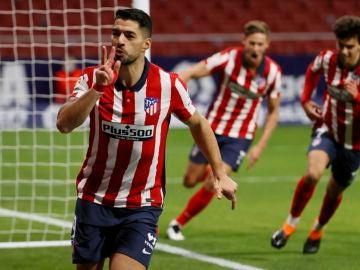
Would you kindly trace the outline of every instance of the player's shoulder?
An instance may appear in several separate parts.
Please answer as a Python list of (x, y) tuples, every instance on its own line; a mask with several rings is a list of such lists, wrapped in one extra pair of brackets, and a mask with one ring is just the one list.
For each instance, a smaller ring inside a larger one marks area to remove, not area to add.
[(224, 51), (237, 51), (241, 52), (245, 49), (244, 48), (243, 46), (230, 46), (226, 48), (225, 47)]
[(337, 50), (333, 49), (325, 49), (321, 50), (318, 54), (318, 56), (322, 57), (329, 56), (327, 57), (337, 56)]
[(242, 48), (244, 47), (238, 46), (230, 46), (218, 52), (218, 54), (228, 54), (232, 52), (237, 53), (235, 54), (242, 53), (244, 49)]
[(89, 67), (85, 67), (82, 72), (84, 74), (82, 75), (87, 75), (87, 76), (92, 78), (95, 71), (95, 69), (99, 66), (87, 66)]
[(85, 67), (83, 71), (83, 73), (91, 73), (99, 66), (87, 66), (89, 67)]
[(265, 56), (264, 58), (266, 63), (267, 64), (276, 69), (277, 71), (282, 72), (282, 70), (280, 64), (278, 64), (278, 62), (272, 58), (266, 55)]
[(153, 73), (157, 73), (157, 74), (161, 73), (165, 76), (168, 76), (173, 80), (177, 78), (179, 78), (179, 77), (178, 73), (171, 71), (167, 71), (165, 70), (161, 67), (153, 63), (151, 63), (150, 66), (150, 71)]
[(92, 82), (93, 80), (95, 69), (99, 67), (97, 66), (88, 66), (83, 69), (82, 74), (83, 79), (87, 82)]
[(338, 53), (336, 49), (324, 49), (320, 51), (315, 58), (314, 61), (315, 62), (319, 63), (321, 65), (327, 65), (336, 66), (338, 63)]
[(161, 67), (155, 64), (151, 63), (150, 66), (149, 72), (149, 76), (153, 76), (165, 78), (162, 81), (162, 87), (164, 87), (167, 85), (172, 88), (173, 87), (174, 87), (177, 81), (181, 82), (184, 86), (185, 84), (179, 76), (179, 74), (175, 72), (171, 71), (167, 71), (165, 70)]

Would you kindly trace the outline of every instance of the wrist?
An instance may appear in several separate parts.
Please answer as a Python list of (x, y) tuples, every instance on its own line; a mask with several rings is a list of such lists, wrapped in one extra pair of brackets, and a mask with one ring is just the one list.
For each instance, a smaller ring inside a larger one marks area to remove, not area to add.
[(300, 101), (301, 104), (304, 108), (304, 106), (309, 100), (305, 98), (301, 98)]
[(112, 90), (112, 86), (111, 84), (103, 85), (99, 85), (95, 83), (92, 85), (92, 89), (93, 89), (97, 92), (102, 94), (103, 93), (108, 90), (112, 91), (110, 90)]
[(256, 145), (257, 148), (261, 151), (263, 151), (266, 146), (266, 142), (258, 142)]
[(224, 170), (222, 165), (219, 167), (214, 167), (210, 168), (213, 170), (211, 170), (214, 177), (214, 179), (218, 179), (219, 180), (223, 178), (226, 174), (226, 172)]

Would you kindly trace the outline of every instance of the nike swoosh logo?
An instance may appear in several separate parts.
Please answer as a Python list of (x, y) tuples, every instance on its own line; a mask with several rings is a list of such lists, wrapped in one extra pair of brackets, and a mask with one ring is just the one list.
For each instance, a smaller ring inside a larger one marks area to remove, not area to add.
[(142, 253), (145, 254), (150, 255), (151, 253), (152, 252), (148, 252), (145, 248), (143, 248)]

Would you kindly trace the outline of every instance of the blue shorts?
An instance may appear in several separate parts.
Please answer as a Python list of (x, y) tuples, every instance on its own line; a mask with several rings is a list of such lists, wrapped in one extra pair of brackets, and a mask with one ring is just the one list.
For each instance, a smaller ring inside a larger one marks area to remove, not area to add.
[[(231, 167), (233, 171), (237, 171), (249, 148), (252, 142), (253, 141), (248, 139), (242, 138), (234, 138), (215, 134), (217, 141), (221, 154), (222, 160)], [(194, 144), (189, 156), (189, 159), (195, 163), (200, 164), (207, 164), (208, 162), (206, 158), (202, 153), (196, 144)]]
[(115, 253), (122, 253), (136, 260), (148, 268), (150, 261), (157, 239), (157, 223), (162, 210), (161, 208), (149, 207), (143, 207), (135, 209), (106, 207), (90, 202), (84, 200), (78, 199), (76, 203), (74, 222), (71, 237), (73, 249), (73, 264), (79, 264), (94, 263), (99, 262)]
[(321, 129), (316, 129), (312, 135), (312, 140), (310, 145), (308, 151), (317, 150), (322, 150), (326, 152), (329, 158), (329, 166), (331, 166), (331, 170), (334, 178), (337, 183), (344, 187), (349, 186), (355, 178), (357, 171), (360, 165), (360, 151), (345, 149), (343, 145), (338, 144), (327, 132)]

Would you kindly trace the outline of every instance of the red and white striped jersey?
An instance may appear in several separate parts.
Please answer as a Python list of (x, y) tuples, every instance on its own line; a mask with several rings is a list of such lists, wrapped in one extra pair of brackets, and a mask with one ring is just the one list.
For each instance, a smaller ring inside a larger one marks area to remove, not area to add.
[(345, 81), (351, 79), (356, 81), (358, 85), (358, 91), (360, 91), (360, 64), (350, 69), (343, 67), (338, 59), (339, 55), (335, 50), (323, 50), (308, 67), (306, 74), (304, 89), (301, 100), (303, 103), (311, 99), (312, 94), (319, 81), (321, 75), (324, 75), (325, 82), (327, 85), (327, 90), (325, 91), (323, 109), (323, 126), (327, 128), (329, 132), (338, 143), (342, 145), (347, 149), (360, 150), (360, 102), (359, 98), (354, 99), (348, 92), (343, 89)]
[(254, 72), (247, 67), (244, 58), (244, 52), (242, 47), (235, 47), (226, 49), (211, 56), (205, 60), (206, 66), (211, 73), (221, 72), (221, 81), (220, 88), (210, 107), (206, 116), (211, 125), (213, 131), (217, 134), (235, 138), (242, 138), (253, 139), (257, 126), (257, 120), (261, 104), (264, 97), (271, 98), (277, 98), (280, 96), (281, 78), (281, 70), (278, 64), (268, 57), (265, 56), (259, 68)]
[[(79, 198), (106, 206), (134, 208), (146, 206), (162, 207), (165, 190), (165, 170), (164, 166), (165, 154), (165, 145), (170, 119), (172, 113), (184, 121), (190, 118), (195, 110), (183, 82), (179, 79), (177, 74), (165, 72), (157, 66), (146, 61), (145, 69), (138, 83), (131, 89), (126, 89), (118, 81), (113, 91), (105, 91), (94, 107), (90, 114), (90, 123), (89, 146), (83, 165), (77, 177), (77, 190)], [(79, 97), (89, 90), (95, 79), (95, 66), (86, 69), (75, 86), (73, 96)]]

